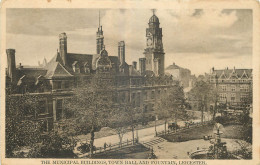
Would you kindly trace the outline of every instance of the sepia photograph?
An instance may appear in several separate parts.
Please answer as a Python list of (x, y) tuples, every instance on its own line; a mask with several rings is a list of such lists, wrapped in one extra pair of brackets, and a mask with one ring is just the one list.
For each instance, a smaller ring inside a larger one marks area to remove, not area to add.
[[(255, 109), (254, 100), (255, 79), (253, 60), (253, 9), (247, 8), (179, 8), (175, 9), (155, 7), (139, 8), (57, 8), (5, 8), (5, 46), (1, 55), (5, 63), (3, 79), (5, 88), (1, 94), (5, 104), (1, 109), (4, 113), (4, 148), (2, 155), (7, 159), (15, 158), (19, 160), (40, 158), (41, 160), (58, 159), (50, 164), (91, 164), (76, 161), (82, 159), (86, 160), (93, 159), (92, 164), (103, 164), (102, 160), (120, 159), (125, 161), (104, 164), (141, 164), (140, 159), (165, 160), (166, 164), (183, 164), (179, 162), (169, 162), (173, 160), (252, 160), (254, 152), (253, 145), (253, 113)], [(73, 159), (70, 163), (66, 163), (66, 159)], [(49, 164), (42, 162), (38, 164)]]

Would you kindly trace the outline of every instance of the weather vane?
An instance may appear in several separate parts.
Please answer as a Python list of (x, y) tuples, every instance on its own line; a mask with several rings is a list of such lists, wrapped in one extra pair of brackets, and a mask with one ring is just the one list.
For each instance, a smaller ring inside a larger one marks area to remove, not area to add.
[(155, 15), (156, 9), (152, 9), (153, 15)]

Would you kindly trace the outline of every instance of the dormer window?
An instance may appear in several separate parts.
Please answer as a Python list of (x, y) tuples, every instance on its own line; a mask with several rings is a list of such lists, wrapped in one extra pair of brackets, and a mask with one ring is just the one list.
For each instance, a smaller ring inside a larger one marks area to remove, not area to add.
[(90, 73), (90, 68), (88, 63), (87, 61), (84, 65), (84, 69), (85, 73)]
[(73, 71), (76, 73), (80, 73), (80, 69), (78, 61), (74, 61), (74, 63), (72, 65)]

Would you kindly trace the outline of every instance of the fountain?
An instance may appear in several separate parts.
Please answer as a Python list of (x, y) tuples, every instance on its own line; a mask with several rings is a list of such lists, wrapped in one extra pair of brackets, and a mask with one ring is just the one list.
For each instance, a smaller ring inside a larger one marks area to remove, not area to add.
[(221, 140), (221, 136), (223, 133), (224, 128), (222, 124), (218, 123), (216, 123), (213, 130), (214, 136), (216, 138), (212, 139), (211, 140), (211, 136), (204, 136), (204, 140), (209, 140), (211, 144), (209, 148), (205, 148), (199, 149), (199, 147), (197, 147), (197, 150), (188, 154), (191, 159), (226, 159), (228, 158), (228, 154), (226, 144), (226, 142), (222, 142)]

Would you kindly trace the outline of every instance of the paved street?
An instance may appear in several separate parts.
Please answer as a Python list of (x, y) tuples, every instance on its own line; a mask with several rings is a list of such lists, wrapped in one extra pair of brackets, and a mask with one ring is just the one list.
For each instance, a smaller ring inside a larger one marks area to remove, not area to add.
[[(141, 129), (137, 131), (135, 129), (135, 138), (138, 133), (139, 142), (144, 142), (149, 141), (153, 139), (155, 134), (155, 128), (154, 126), (152, 127)], [(94, 144), (97, 147), (103, 147), (104, 145), (104, 143), (111, 144), (117, 143), (119, 142), (119, 138), (118, 135), (110, 135), (112, 136), (108, 136), (100, 138), (95, 139)], [(130, 140), (132, 139), (132, 133), (131, 131), (124, 134), (123, 139), (123, 141)], [(164, 124), (159, 124), (161, 125), (157, 125), (156, 128), (157, 132), (165, 131), (164, 130)], [(182, 126), (181, 127), (185, 126), (185, 125), (184, 121), (178, 121), (178, 125)], [(200, 120), (193, 120), (194, 123), (200, 122)], [(207, 117), (206, 120), (210, 119), (210, 117)], [(168, 124), (167, 127), (168, 129)]]

